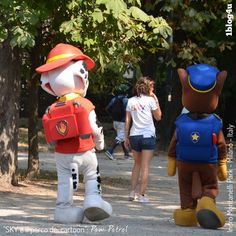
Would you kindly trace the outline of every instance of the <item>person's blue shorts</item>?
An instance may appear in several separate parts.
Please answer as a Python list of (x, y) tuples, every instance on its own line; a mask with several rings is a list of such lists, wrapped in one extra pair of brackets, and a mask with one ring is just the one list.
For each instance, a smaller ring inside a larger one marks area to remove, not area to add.
[(138, 152), (141, 152), (143, 150), (155, 150), (156, 140), (154, 136), (150, 137), (143, 137), (143, 135), (137, 135), (135, 136), (131, 136), (129, 137), (130, 143), (132, 149)]

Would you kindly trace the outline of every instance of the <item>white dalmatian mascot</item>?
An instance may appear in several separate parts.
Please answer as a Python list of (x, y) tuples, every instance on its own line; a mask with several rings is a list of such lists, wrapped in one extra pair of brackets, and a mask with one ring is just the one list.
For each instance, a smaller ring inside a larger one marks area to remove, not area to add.
[[(58, 179), (58, 186), (56, 207), (54, 216), (55, 222), (62, 223), (81, 223), (85, 215), (91, 221), (95, 221), (102, 220), (109, 217), (112, 213), (112, 208), (110, 204), (102, 199), (100, 183), (101, 183), (97, 158), (95, 152), (95, 148), (101, 151), (104, 147), (104, 137), (102, 128), (97, 123), (96, 115), (94, 106), (85, 96), (89, 84), (88, 77), (88, 71), (94, 67), (94, 61), (80, 50), (72, 45), (59, 43), (50, 51), (45, 64), (37, 68), (36, 71), (41, 74), (41, 87), (48, 93), (59, 98), (58, 100), (49, 107), (43, 117), (43, 124), (47, 141), (55, 144), (55, 155)], [(78, 190), (78, 182), (79, 172), (83, 173), (85, 185), (85, 196), (82, 208), (73, 205), (73, 191)]]

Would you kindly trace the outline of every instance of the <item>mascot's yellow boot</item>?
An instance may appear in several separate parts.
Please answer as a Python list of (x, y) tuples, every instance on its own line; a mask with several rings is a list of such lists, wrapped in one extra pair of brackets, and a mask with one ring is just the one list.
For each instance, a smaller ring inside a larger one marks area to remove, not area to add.
[(189, 209), (176, 209), (173, 214), (174, 220), (176, 225), (187, 226), (197, 226), (196, 210), (195, 209), (191, 209), (187, 208)]
[(216, 229), (220, 227), (224, 226), (225, 222), (225, 218), (223, 213), (217, 208), (215, 204), (214, 199), (210, 198), (205, 196), (206, 197), (203, 197), (199, 200), (196, 211), (197, 211), (197, 219), (200, 226), (204, 228), (212, 229)]

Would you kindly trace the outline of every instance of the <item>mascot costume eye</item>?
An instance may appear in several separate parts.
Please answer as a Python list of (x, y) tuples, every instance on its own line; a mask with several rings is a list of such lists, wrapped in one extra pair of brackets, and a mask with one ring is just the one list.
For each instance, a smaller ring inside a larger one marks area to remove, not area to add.
[(215, 67), (205, 64), (197, 64), (187, 67), (187, 71), (183, 69), (178, 69), (178, 73), (182, 88), (182, 101), (183, 105), (189, 112), (178, 117), (176, 121), (176, 129), (171, 141), (168, 152), (168, 176), (174, 176), (177, 168), (178, 174), (181, 208), (174, 211), (174, 216), (175, 224), (185, 226), (195, 226), (199, 225), (204, 228), (215, 229), (221, 227), (225, 224), (225, 216), (216, 206), (215, 200), (218, 194), (217, 174), (220, 181), (225, 181), (227, 178), (227, 164), (226, 166), (227, 152), (226, 145), (222, 129), (222, 121), (217, 115), (213, 113), (217, 106), (219, 97), (227, 74), (226, 70), (221, 72)]
[[(55, 222), (64, 223), (78, 223), (82, 222), (85, 215), (91, 221), (103, 220), (112, 214), (112, 208), (110, 204), (102, 199), (101, 192), (101, 181), (95, 149), (102, 150), (104, 147), (104, 140), (103, 129), (97, 123), (96, 115), (94, 106), (89, 100), (85, 98), (89, 83), (88, 78), (88, 71), (94, 67), (94, 61), (77, 48), (68, 44), (58, 44), (49, 53), (46, 63), (35, 70), (41, 74), (41, 87), (50, 94), (58, 97), (58, 100), (49, 107), (43, 117), (43, 123), (46, 139), (49, 142), (55, 143), (55, 155), (58, 179), (58, 186), (56, 207), (54, 216)], [(77, 207), (73, 205), (73, 190), (77, 191), (79, 182), (79, 172), (83, 173), (85, 185), (85, 194), (83, 207)]]

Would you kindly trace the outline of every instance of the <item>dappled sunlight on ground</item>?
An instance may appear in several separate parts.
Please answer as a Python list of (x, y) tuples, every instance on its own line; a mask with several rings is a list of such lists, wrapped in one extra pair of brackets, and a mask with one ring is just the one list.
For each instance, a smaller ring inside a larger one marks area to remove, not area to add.
[[(53, 223), (53, 217), (56, 199), (57, 184), (54, 158), (52, 153), (40, 153), (40, 159), (41, 165), (50, 169), (50, 172), (41, 171), (41, 178), (33, 181), (21, 181), (19, 187), (11, 187), (7, 189), (3, 186), (0, 186), (0, 235), (9, 235), (9, 230), (11, 229), (20, 235), (28, 235), (30, 231), (37, 235), (37, 230), (40, 231), (40, 236), (45, 235), (99, 235), (103, 236), (114, 235), (156, 236), (163, 235), (190, 236), (207, 235), (209, 236), (232, 235), (228, 232), (227, 223), (224, 228), (219, 230), (206, 230), (196, 227), (179, 227), (174, 224), (172, 216), (174, 209), (179, 208), (179, 194), (177, 176), (172, 177), (168, 177), (166, 173), (166, 156), (159, 156), (154, 158), (150, 170), (150, 179), (147, 193), (151, 202), (147, 204), (142, 204), (137, 201), (129, 202), (128, 197), (130, 186), (130, 178), (133, 161), (126, 161), (120, 158), (122, 153), (117, 152), (118, 160), (114, 161), (108, 160), (103, 153), (98, 153), (98, 160), (100, 167), (102, 178), (102, 182), (103, 198), (112, 204), (113, 208), (113, 213), (111, 217), (101, 222), (91, 222), (85, 219), (83, 224), (64, 225)], [(227, 212), (229, 205), (229, 192), (227, 188), (227, 183), (219, 182), (220, 193), (217, 199), (218, 206), (223, 212)], [(84, 197), (84, 183), (79, 183), (79, 191), (74, 194), (74, 203), (78, 206), (82, 206)], [(19, 167), (25, 169), (27, 161), (26, 154), (22, 152), (19, 156)], [(226, 216), (226, 223), (229, 221)], [(236, 216), (233, 214), (234, 220)]]

